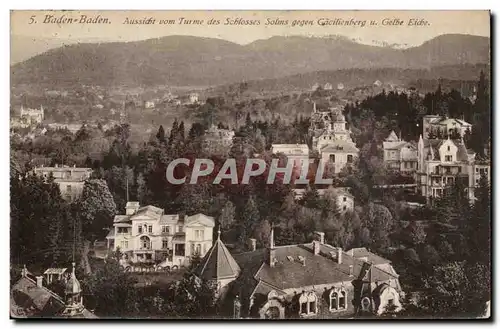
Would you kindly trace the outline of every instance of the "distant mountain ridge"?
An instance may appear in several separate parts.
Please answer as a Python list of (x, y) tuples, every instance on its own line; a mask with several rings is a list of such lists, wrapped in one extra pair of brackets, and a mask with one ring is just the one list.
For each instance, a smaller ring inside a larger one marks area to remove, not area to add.
[(402, 49), (361, 44), (345, 38), (303, 37), (299, 36), (285, 37), (278, 36), (263, 40), (258, 40), (246, 45), (240, 45), (226, 40), (188, 36), (171, 36), (134, 42), (87, 43), (69, 45), (50, 50), (20, 63), (11, 66), (11, 81), (13, 85), (28, 83), (46, 84), (53, 86), (68, 86), (78, 84), (92, 84), (105, 86), (122, 85), (130, 86), (175, 85), (179, 86), (200, 85), (212, 86), (248, 80), (281, 78), (285, 76), (316, 71), (371, 68), (427, 69), (434, 66), (470, 64), (490, 64), (490, 38), (468, 35), (449, 34), (436, 37), (417, 47)]

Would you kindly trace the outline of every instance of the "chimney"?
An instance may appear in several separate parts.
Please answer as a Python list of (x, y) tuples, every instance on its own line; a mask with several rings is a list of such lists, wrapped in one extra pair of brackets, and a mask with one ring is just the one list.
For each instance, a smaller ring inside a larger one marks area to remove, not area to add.
[(250, 248), (251, 251), (255, 251), (256, 249), (256, 239), (252, 238), (249, 240)]
[(37, 287), (42, 288), (43, 286), (43, 276), (36, 276), (36, 279)]
[(337, 248), (337, 260), (338, 264), (342, 264), (342, 248)]
[(320, 242), (318, 241), (313, 241), (313, 247), (314, 255), (319, 255), (320, 251)]
[(324, 234), (325, 236), (324, 232), (315, 231), (314, 234), (315, 234), (315, 238), (320, 244), (324, 244), (325, 243), (324, 240)]
[(22, 277), (26, 277), (28, 273), (26, 266), (27, 265), (24, 265), (21, 273), (22, 275)]

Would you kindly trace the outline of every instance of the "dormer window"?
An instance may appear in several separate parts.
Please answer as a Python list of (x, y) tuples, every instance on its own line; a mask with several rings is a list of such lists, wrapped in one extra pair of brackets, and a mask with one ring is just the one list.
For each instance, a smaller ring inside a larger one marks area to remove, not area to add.
[(330, 311), (334, 311), (343, 310), (347, 309), (347, 294), (345, 290), (343, 289), (337, 289), (335, 288), (331, 290), (330, 295)]
[(302, 317), (303, 316), (313, 315), (317, 313), (317, 298), (315, 293), (314, 292), (310, 292), (308, 293), (304, 293), (300, 296), (299, 301), (299, 313)]

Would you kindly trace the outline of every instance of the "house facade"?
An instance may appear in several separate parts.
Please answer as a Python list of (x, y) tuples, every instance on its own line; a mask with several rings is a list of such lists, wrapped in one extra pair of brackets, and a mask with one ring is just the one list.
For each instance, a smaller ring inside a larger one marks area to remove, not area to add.
[(54, 177), (55, 181), (59, 186), (61, 192), (61, 196), (66, 200), (71, 201), (76, 200), (82, 193), (85, 181), (91, 177), (92, 172), (92, 168), (81, 168), (74, 166), (72, 167), (55, 165), (55, 167), (37, 167), (33, 169), (32, 173), (47, 178), (51, 175)]
[(384, 158), (384, 162), (389, 169), (405, 174), (413, 174), (417, 169), (418, 162), (417, 147), (411, 143), (405, 141), (398, 137), (393, 130), (383, 143)]
[(141, 207), (138, 202), (127, 202), (125, 215), (115, 215), (113, 227), (107, 237), (108, 249), (119, 250), (131, 261), (142, 263), (165, 262), (165, 266), (178, 267), (189, 265), (192, 257), (197, 256), (203, 257), (212, 245), (212, 236), (215, 223), (214, 218), (200, 214), (189, 216), (181, 216), (177, 214), (165, 214), (164, 210), (150, 205)]
[(311, 116), (311, 124), (309, 132), (312, 137), (312, 147), (319, 152), (323, 163), (327, 163), (332, 167), (335, 174), (340, 172), (345, 167), (353, 163), (358, 156), (359, 150), (356, 146), (351, 137), (351, 131), (346, 126), (347, 123), (342, 113), (343, 109), (339, 108), (331, 108), (327, 111), (317, 111), (315, 103), (313, 106), (313, 112)]
[[(339, 212), (341, 213), (352, 212), (354, 209), (354, 196), (350, 193), (348, 188), (344, 187), (331, 187), (327, 189), (317, 189), (318, 195), (323, 198), (328, 191), (333, 194), (335, 198)], [(293, 189), (294, 195), (296, 200), (300, 200), (303, 197), (307, 190), (305, 189)]]
[(382, 314), (389, 306), (397, 311), (401, 309), (401, 299), (403, 295), (397, 274), (389, 261), (363, 248), (357, 248), (345, 251), (324, 242), (324, 233), (317, 231), (315, 240), (310, 243), (296, 245), (274, 246), (274, 233), (271, 229), (269, 249), (253, 249), (244, 253), (232, 256), (219, 238), (214, 248), (207, 254), (223, 251), (224, 257), (205, 257), (195, 271), (197, 277), (217, 283), (218, 289), (217, 294), (223, 307), (229, 315), (236, 317), (270, 319), (311, 318), (317, 319), (328, 318), (351, 318), (358, 315), (369, 314)]
[(421, 195), (428, 199), (442, 197), (447, 190), (459, 179), (467, 189), (467, 195), (470, 200), (474, 200), (474, 191), (478, 184), (482, 173), (490, 180), (490, 163), (487, 161), (476, 161), (474, 152), (466, 148), (462, 139), (458, 140), (446, 139), (442, 140), (436, 139), (423, 139), (421, 135), (418, 144), (418, 169), (416, 173), (416, 177), (417, 187)]
[(300, 167), (309, 160), (309, 147), (305, 144), (272, 144), (271, 151), (274, 154), (284, 154), (289, 160), (293, 161), (296, 166)]
[(437, 115), (426, 115), (423, 119), (423, 135), (424, 139), (428, 139), (429, 137), (433, 135), (435, 136), (440, 135), (441, 138), (445, 138), (449, 135), (452, 136), (452, 134), (457, 133), (457, 136), (463, 137), (467, 130), (471, 131), (472, 125), (468, 123), (463, 120), (453, 118), (449, 118)]

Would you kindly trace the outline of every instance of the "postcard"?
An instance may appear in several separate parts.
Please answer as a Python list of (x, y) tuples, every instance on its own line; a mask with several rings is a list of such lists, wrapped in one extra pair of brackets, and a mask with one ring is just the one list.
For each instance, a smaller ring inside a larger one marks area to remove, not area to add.
[(10, 318), (14, 319), (234, 319), (355, 320), (364, 319), (491, 319), (491, 54), (490, 11), (35, 11), (11, 10), (10, 89)]

